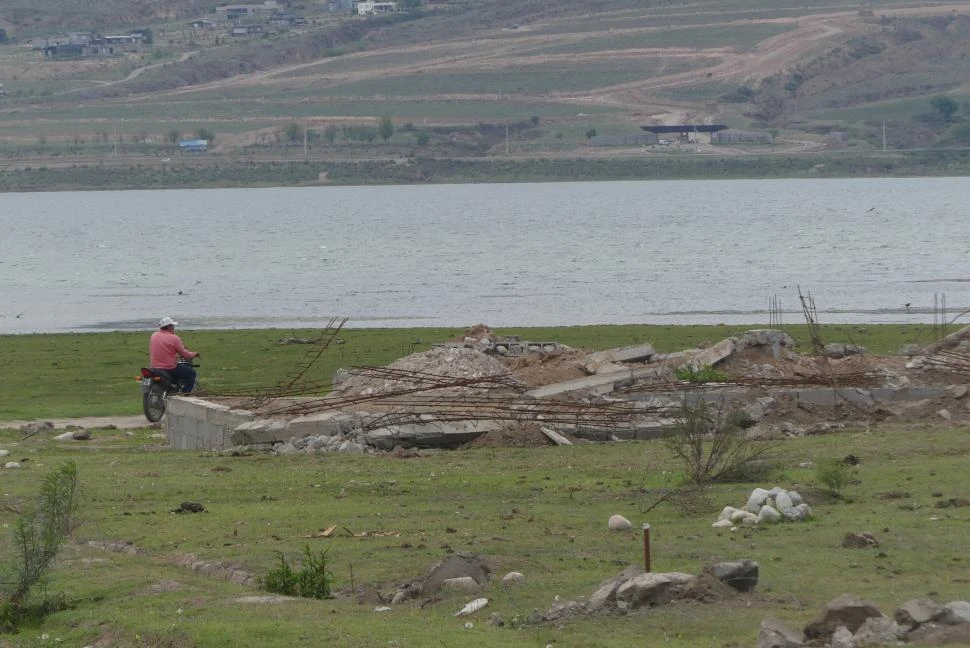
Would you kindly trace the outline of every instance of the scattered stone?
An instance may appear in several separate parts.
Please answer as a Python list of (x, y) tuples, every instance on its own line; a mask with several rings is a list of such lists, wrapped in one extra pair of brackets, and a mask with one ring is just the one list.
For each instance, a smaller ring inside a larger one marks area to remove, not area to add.
[(379, 606), (374, 609), (374, 612), (380, 613), (393, 611), (391, 610), (394, 608), (387, 606)]
[(621, 515), (617, 514), (610, 517), (608, 521), (608, 528), (612, 531), (623, 531), (632, 529), (632, 523)]
[(632, 608), (651, 607), (667, 603), (677, 596), (696, 577), (691, 574), (675, 573), (646, 573), (638, 575), (619, 586), (616, 591), (616, 602), (625, 603), (627, 607)]
[(454, 616), (464, 616), (472, 614), (484, 608), (488, 604), (489, 600), (486, 598), (477, 598), (465, 605), (462, 609), (457, 612)]
[(882, 646), (895, 644), (906, 635), (906, 631), (892, 619), (884, 615), (866, 619), (860, 628), (855, 632), (851, 646)]
[(188, 501), (184, 501), (178, 508), (172, 510), (173, 513), (196, 513), (205, 512), (204, 506), (200, 503)]
[(9, 450), (4, 449), (0, 449), (0, 458), (4, 457), (9, 456), (10, 452)]
[(779, 620), (773, 617), (767, 617), (761, 621), (757, 644), (757, 648), (798, 648), (804, 645), (805, 637), (803, 631), (791, 628)]
[(40, 422), (34, 422), (23, 425), (19, 428), (19, 432), (24, 436), (33, 435), (43, 432), (48, 432), (54, 430), (54, 424), (48, 421), (44, 421)]
[(21, 468), (21, 464), (17, 462), (13, 461), (12, 461), (4, 463), (4, 468), (7, 469), (17, 469)]
[(949, 410), (943, 408), (938, 411), (938, 416), (943, 419), (947, 421), (952, 421), (952, 416)]
[(853, 637), (853, 633), (849, 629), (841, 625), (837, 626), (831, 637), (828, 648), (854, 648)]
[(749, 592), (757, 585), (759, 574), (759, 565), (757, 561), (748, 559), (740, 561), (722, 562), (712, 565), (710, 569), (712, 574), (719, 580), (740, 592)]
[(82, 428), (72, 432), (72, 438), (75, 440), (91, 440), (91, 435), (89, 431)]
[(523, 574), (519, 572), (514, 571), (508, 573), (504, 576), (502, 580), (503, 584), (508, 585), (519, 584), (524, 582), (525, 578)]
[(970, 602), (962, 601), (954, 601), (944, 605), (941, 612), (934, 618), (935, 621), (947, 625), (970, 624)]
[(474, 591), (479, 589), (480, 587), (479, 583), (473, 578), (469, 576), (463, 576), (465, 577), (454, 578), (443, 580), (440, 586), (440, 589), (445, 590), (457, 590)]
[(851, 532), (847, 532), (844, 537), (841, 544), (842, 548), (863, 548), (878, 547), (879, 543), (878, 542), (871, 532), (864, 532), (860, 534), (856, 534)]
[(772, 523), (780, 521), (782, 519), (782, 515), (773, 507), (769, 505), (763, 505), (760, 510), (757, 517), (757, 521), (759, 524), (764, 523)]
[(492, 613), (489, 617), (487, 622), (490, 626), (495, 627), (504, 627), (505, 624), (503, 618), (497, 613)]
[(430, 595), (436, 593), (441, 587), (444, 581), (469, 576), (479, 585), (485, 585), (489, 579), (490, 570), (483, 557), (472, 553), (459, 552), (448, 556), (432, 567), (421, 586), (421, 590), (424, 595)]
[(642, 568), (632, 566), (626, 568), (618, 576), (603, 582), (594, 594), (589, 599), (586, 606), (588, 611), (593, 612), (600, 610), (602, 608), (615, 604), (616, 600), (616, 591), (622, 584), (635, 577), (643, 573)]
[(735, 524), (729, 519), (724, 519), (716, 521), (712, 525), (712, 527), (721, 529), (726, 528), (731, 528)]
[(830, 637), (838, 626), (844, 626), (851, 632), (857, 631), (868, 618), (882, 616), (882, 614), (874, 604), (857, 596), (850, 594), (843, 594), (827, 603), (823, 611), (811, 622), (804, 629), (805, 635), (810, 639)]
[(967, 396), (968, 392), (968, 386), (964, 384), (959, 385), (950, 385), (947, 389), (951, 397), (955, 399), (961, 399)]
[(391, 605), (398, 605), (402, 603), (407, 599), (407, 595), (405, 591), (401, 590), (395, 593), (391, 601)]
[(59, 441), (64, 441), (73, 440), (74, 432), (67, 431), (53, 437), (52, 436), (52, 440)]

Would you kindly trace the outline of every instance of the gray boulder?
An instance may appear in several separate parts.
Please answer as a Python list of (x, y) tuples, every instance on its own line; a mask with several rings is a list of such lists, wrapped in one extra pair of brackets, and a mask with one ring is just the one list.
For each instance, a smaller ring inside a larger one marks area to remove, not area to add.
[(932, 620), (943, 611), (943, 606), (931, 599), (922, 598), (918, 598), (907, 601), (897, 608), (894, 614), (894, 619), (902, 626), (912, 629), (917, 627)]
[(471, 578), (480, 585), (486, 584), (489, 578), (490, 570), (484, 558), (476, 554), (460, 552), (449, 556), (432, 567), (424, 581), (421, 588), (423, 595), (428, 596), (438, 591), (446, 580), (467, 577)]
[(615, 603), (617, 590), (622, 584), (643, 573), (642, 568), (632, 566), (627, 568), (617, 576), (602, 583), (589, 599), (586, 606), (588, 611), (594, 612)]
[(620, 603), (625, 603), (627, 607), (633, 608), (650, 607), (668, 603), (687, 587), (696, 578), (692, 574), (675, 573), (644, 573), (622, 584), (616, 591), (616, 600)]
[(751, 560), (742, 560), (740, 561), (722, 562), (712, 565), (711, 572), (717, 579), (740, 592), (749, 592), (757, 585), (759, 574), (759, 565), (757, 561)]
[(933, 619), (939, 623), (950, 625), (970, 624), (970, 602), (962, 601), (954, 601), (943, 605), (942, 611)]
[(827, 603), (823, 611), (811, 622), (804, 629), (805, 635), (810, 639), (822, 638), (827, 639), (833, 634), (838, 626), (844, 626), (852, 633), (859, 629), (868, 618), (884, 616), (874, 604), (857, 596), (850, 594), (843, 594)]
[(882, 646), (895, 644), (905, 637), (907, 631), (887, 616), (869, 617), (853, 635), (853, 646)]
[(779, 620), (773, 617), (766, 617), (761, 623), (756, 648), (798, 648), (804, 645), (805, 638), (803, 632), (789, 627)]

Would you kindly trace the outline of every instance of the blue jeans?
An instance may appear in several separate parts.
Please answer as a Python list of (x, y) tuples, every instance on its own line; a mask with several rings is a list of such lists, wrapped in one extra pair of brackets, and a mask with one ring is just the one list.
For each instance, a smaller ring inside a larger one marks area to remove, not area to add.
[(182, 383), (181, 392), (186, 393), (191, 392), (194, 387), (196, 378), (196, 371), (189, 365), (183, 364), (179, 364), (176, 368), (172, 369), (166, 370), (175, 382)]

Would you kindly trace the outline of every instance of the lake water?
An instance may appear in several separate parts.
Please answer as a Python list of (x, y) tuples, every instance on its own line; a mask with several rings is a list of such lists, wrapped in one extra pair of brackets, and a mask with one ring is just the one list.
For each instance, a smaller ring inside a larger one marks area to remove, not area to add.
[(934, 322), (934, 294), (945, 300), (950, 317), (970, 307), (970, 178), (898, 179), (674, 181), (238, 189), (0, 194), (0, 333), (46, 332), (151, 328), (161, 315), (173, 315), (183, 328), (320, 326), (333, 316), (350, 316), (349, 326), (575, 325), (597, 323), (767, 323), (769, 298), (779, 298), (786, 323), (802, 322), (796, 288), (813, 294), (820, 322)]

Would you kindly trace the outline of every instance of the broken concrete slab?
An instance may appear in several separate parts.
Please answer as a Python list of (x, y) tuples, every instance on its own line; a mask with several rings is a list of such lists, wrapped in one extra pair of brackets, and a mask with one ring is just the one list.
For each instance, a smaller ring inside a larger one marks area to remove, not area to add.
[(345, 435), (360, 427), (362, 423), (360, 415), (353, 415), (344, 411), (327, 411), (294, 418), (288, 422), (288, 438), (301, 438), (309, 436), (325, 436)]
[(656, 351), (650, 343), (635, 345), (610, 349), (589, 354), (586, 359), (587, 361), (598, 362), (616, 363), (625, 362), (641, 362), (648, 361), (652, 356), (656, 355)]
[(280, 419), (258, 419), (251, 421), (246, 421), (233, 429), (230, 436), (230, 440), (233, 446), (283, 442), (293, 435), (288, 433), (287, 422)]
[(416, 447), (423, 448), (454, 448), (474, 440), (486, 433), (501, 428), (501, 422), (486, 420), (470, 420), (466, 421), (436, 421), (388, 426), (365, 432), (364, 437), (367, 444), (383, 450), (390, 450), (398, 446), (406, 448)]
[(684, 365), (697, 371), (706, 366), (713, 366), (729, 357), (740, 350), (737, 340), (734, 337), (723, 340), (708, 348), (701, 350), (693, 355)]

